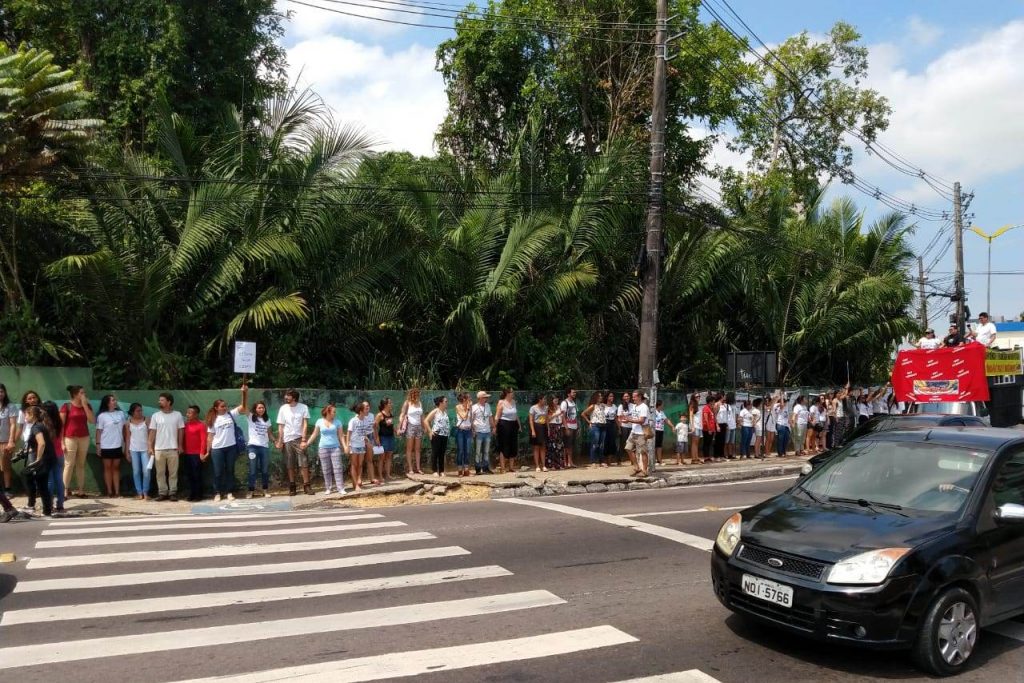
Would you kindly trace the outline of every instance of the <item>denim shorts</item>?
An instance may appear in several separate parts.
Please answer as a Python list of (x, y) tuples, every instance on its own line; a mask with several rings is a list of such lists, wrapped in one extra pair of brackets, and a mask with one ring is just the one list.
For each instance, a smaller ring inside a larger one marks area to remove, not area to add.
[(395, 448), (395, 438), (392, 436), (380, 436), (380, 442), (381, 446), (385, 452), (394, 452)]

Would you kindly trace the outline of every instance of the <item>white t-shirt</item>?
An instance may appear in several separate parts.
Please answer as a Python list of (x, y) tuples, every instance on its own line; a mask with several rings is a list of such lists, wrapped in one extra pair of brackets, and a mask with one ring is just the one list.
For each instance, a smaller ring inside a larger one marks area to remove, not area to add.
[(789, 411), (787, 406), (783, 405), (778, 407), (776, 414), (776, 427), (789, 427)]
[(257, 417), (255, 418), (250, 415), (248, 421), (248, 445), (254, 446), (269, 447), (269, 421), (265, 416), (262, 418)]
[(810, 424), (816, 424), (820, 421), (821, 417), (819, 409), (817, 403), (810, 408), (809, 413), (809, 420)]
[(561, 402), (560, 408), (564, 415), (565, 419), (565, 427), (574, 430), (578, 428), (577, 409), (575, 401), (567, 399)]
[(479, 403), (472, 405), (470, 412), (472, 420), (472, 426), (475, 432), (479, 434), (487, 434), (491, 432), (491, 421), (492, 413), (489, 404), (480, 405)]
[(674, 427), (677, 442), (684, 443), (687, 441), (689, 434), (688, 423), (680, 421)]
[(169, 412), (158, 411), (150, 417), (150, 431), (156, 432), (154, 450), (177, 450), (179, 446), (178, 437), (178, 430), (184, 429), (184, 419), (180, 412), (173, 410)]
[(918, 343), (918, 347), (922, 349), (935, 349), (940, 347), (942, 343), (942, 340), (933, 337), (929, 339), (927, 336), (921, 338)]
[(653, 417), (653, 426), (655, 431), (664, 431), (665, 422), (667, 417), (665, 413), (661, 410), (655, 410)]
[(750, 412), (751, 416), (751, 423), (755, 431), (755, 435), (761, 435), (763, 431), (761, 410), (757, 408), (752, 408)]
[(808, 413), (806, 408), (801, 404), (796, 404), (793, 409), (793, 413), (795, 418), (795, 422), (797, 426), (806, 426), (808, 422)]
[(124, 447), (123, 428), (126, 420), (126, 416), (124, 412), (119, 410), (102, 412), (96, 416), (96, 431), (99, 432), (99, 447), (102, 449), (120, 449)]
[(995, 323), (989, 322), (977, 327), (975, 340), (987, 347), (991, 345), (997, 333)]
[(19, 410), (18, 413), (17, 422), (20, 432), (25, 444), (27, 445), (30, 437), (30, 431), (24, 410)]
[(130, 451), (139, 452), (146, 452), (148, 449), (148, 426), (146, 422), (136, 423), (129, 421), (129, 430), (130, 434), (129, 443), (129, 447)]
[(869, 417), (871, 413), (870, 408), (868, 404), (861, 402), (857, 402), (857, 411), (859, 416)]
[(753, 415), (751, 411), (746, 408), (744, 408), (739, 412), (740, 424), (743, 427), (753, 427)]
[(716, 419), (717, 424), (726, 424), (728, 420), (728, 406), (723, 403), (719, 408), (717, 412)]
[(728, 426), (728, 429), (733, 430), (737, 427), (737, 414), (735, 406), (731, 405), (726, 405), (726, 422)]
[(642, 434), (644, 425), (647, 423), (649, 416), (649, 409), (647, 405), (642, 402), (638, 404), (632, 405), (630, 411), (630, 417), (634, 419), (640, 419), (641, 422), (631, 424), (631, 434)]
[(240, 415), (237, 407), (225, 414), (216, 416), (212, 426), (208, 427), (208, 433), (213, 435), (210, 444), (210, 449), (219, 448), (228, 448), (236, 445), (234, 429), (235, 424), (232, 417)]
[(276, 422), (282, 430), (282, 441), (286, 443), (303, 438), (303, 421), (309, 419), (309, 411), (307, 406), (302, 403), (298, 403), (293, 406), (289, 404), (282, 405), (278, 413)]

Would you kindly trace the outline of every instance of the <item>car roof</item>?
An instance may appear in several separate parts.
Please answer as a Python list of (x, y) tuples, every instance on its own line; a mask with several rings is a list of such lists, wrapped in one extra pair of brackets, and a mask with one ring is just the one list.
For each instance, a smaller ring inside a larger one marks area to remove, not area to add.
[(937, 427), (932, 429), (896, 430), (870, 433), (856, 440), (920, 442), (930, 442), (945, 445), (975, 448), (994, 451), (1008, 445), (1020, 444), (1024, 445), (1024, 431), (1015, 429), (985, 427), (965, 429), (961, 427)]

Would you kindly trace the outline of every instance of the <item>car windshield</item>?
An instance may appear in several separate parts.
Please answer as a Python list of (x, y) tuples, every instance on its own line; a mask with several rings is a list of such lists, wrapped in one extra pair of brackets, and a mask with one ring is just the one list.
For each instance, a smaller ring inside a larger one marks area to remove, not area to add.
[(944, 402), (936, 403), (922, 403), (917, 405), (917, 412), (929, 414), (952, 414), (956, 415), (969, 414), (969, 406), (960, 403)]
[(862, 439), (850, 443), (803, 480), (800, 487), (819, 500), (853, 504), (868, 507), (874, 506), (931, 513), (948, 513), (960, 511), (991, 452), (928, 443), (892, 441), (877, 439)]

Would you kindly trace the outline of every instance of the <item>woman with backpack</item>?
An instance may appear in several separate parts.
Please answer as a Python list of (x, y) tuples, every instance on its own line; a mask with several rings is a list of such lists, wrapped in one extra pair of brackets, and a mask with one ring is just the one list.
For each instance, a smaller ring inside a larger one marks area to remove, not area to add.
[(241, 388), (241, 403), (229, 411), (225, 400), (217, 399), (206, 415), (206, 422), (208, 434), (207, 454), (213, 463), (214, 473), (215, 503), (225, 497), (229, 500), (234, 500), (233, 491), (235, 487), (235, 464), (239, 450), (246, 446), (240, 437), (241, 431), (235, 419), (247, 410), (248, 387), (244, 383)]

